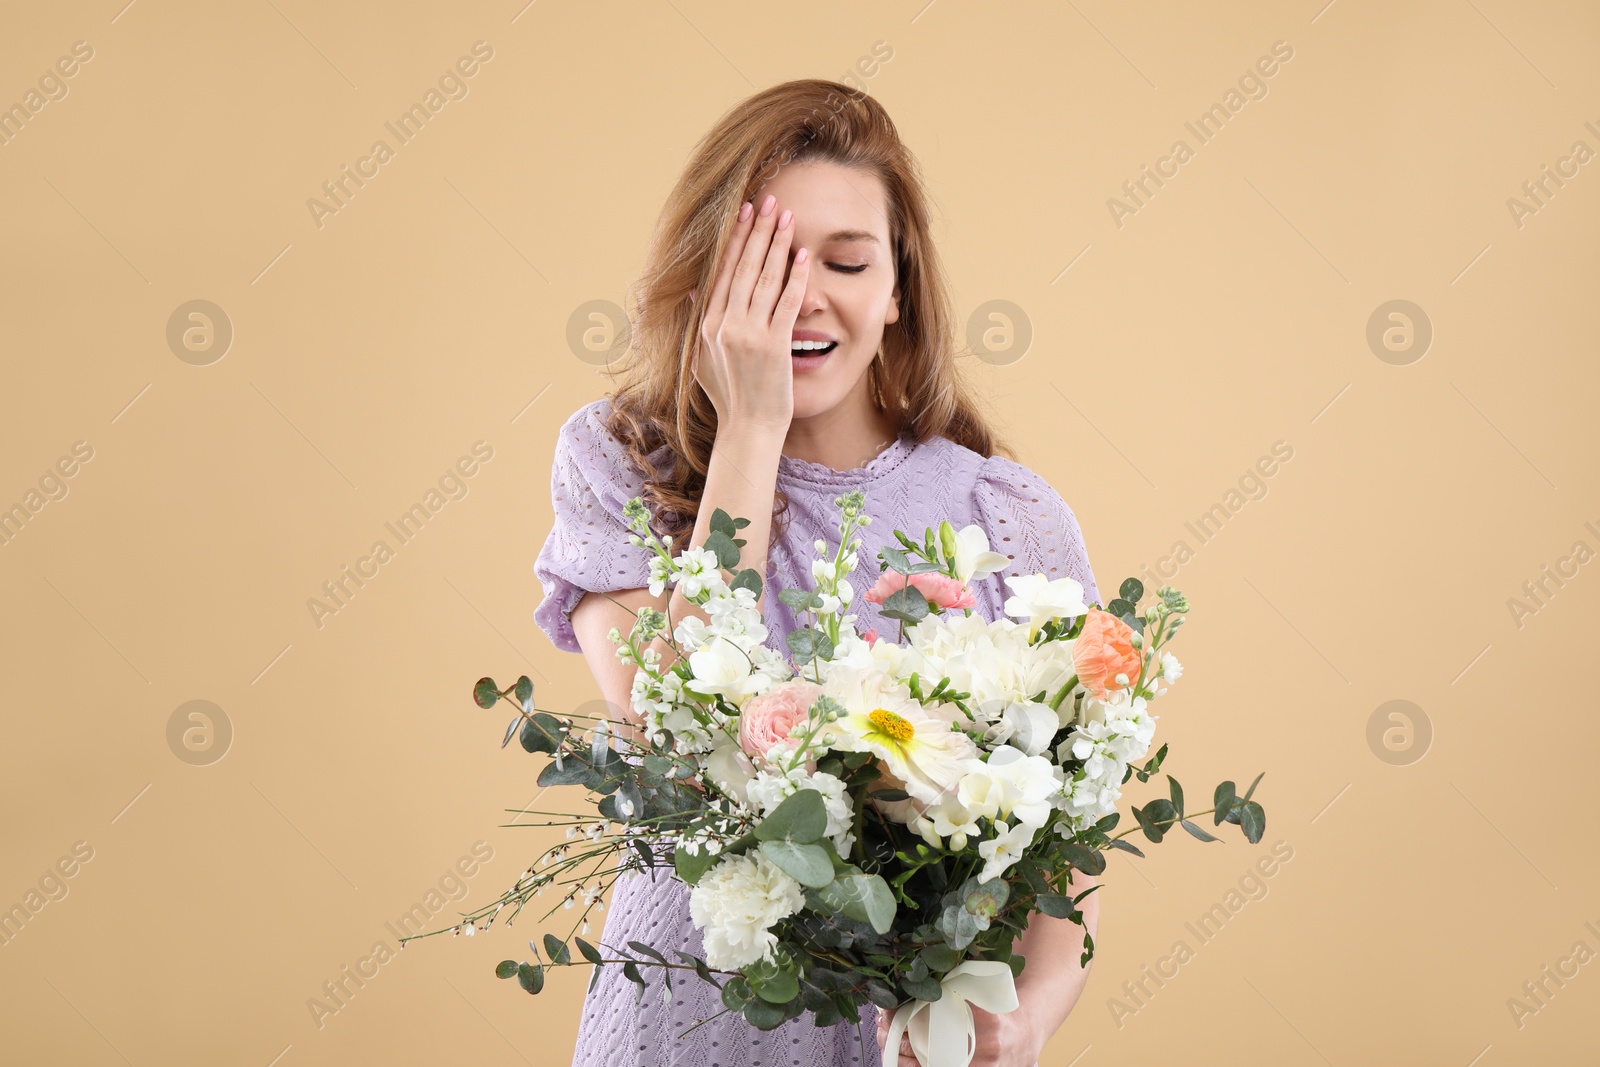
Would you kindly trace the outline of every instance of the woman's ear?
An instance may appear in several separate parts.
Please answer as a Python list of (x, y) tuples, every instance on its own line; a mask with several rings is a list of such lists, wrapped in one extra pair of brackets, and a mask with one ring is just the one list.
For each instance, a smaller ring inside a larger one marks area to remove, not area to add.
[(899, 318), (899, 299), (900, 291), (897, 284), (891, 294), (888, 308), (884, 322), (888, 324), (897, 322)]

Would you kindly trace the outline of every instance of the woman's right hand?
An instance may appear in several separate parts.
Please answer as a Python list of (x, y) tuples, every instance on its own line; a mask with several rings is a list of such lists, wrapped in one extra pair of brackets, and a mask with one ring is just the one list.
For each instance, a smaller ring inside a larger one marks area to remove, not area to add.
[(808, 281), (810, 261), (806, 248), (798, 251), (786, 286), (783, 281), (794, 229), (790, 211), (775, 212), (775, 197), (767, 195), (759, 212), (746, 201), (724, 257), (698, 331), (698, 347), (691, 365), (694, 374), (718, 413), (719, 429), (733, 426), (786, 436), (793, 414), (792, 332)]

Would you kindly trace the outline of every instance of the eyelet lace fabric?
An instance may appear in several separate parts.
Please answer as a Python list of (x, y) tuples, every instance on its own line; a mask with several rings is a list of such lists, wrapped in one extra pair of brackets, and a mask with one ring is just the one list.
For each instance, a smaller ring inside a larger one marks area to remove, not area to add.
[[(984, 457), (941, 436), (919, 443), (904, 434), (861, 467), (846, 472), (786, 456), (779, 459), (779, 485), (791, 500), (787, 533), (769, 548), (768, 582), (782, 588), (810, 588), (816, 538), (836, 547), (836, 497), (849, 489), (862, 488), (873, 523), (860, 532), (859, 568), (854, 574), (856, 626), (895, 640), (898, 626), (862, 597), (879, 575), (878, 550), (898, 545), (891, 532), (897, 528), (920, 540), (923, 529), (947, 517), (957, 529), (974, 522), (986, 531), (992, 549), (1012, 561), (1005, 570), (973, 583), (978, 613), (988, 620), (1003, 617), (1007, 575), (1040, 573), (1079, 580), (1089, 605), (1100, 600), (1079, 524), (1072, 510), (1042, 476), (1004, 456)], [(584, 1002), (573, 1067), (880, 1067), (875, 1007), (864, 1007), (861, 1024), (818, 1028), (807, 1013), (770, 1032), (759, 1031), (722, 1006), (717, 989), (686, 972), (674, 971), (670, 997), (658, 968), (640, 968), (648, 986), (642, 999), (617, 966), (606, 966)], [(603, 397), (580, 408), (559, 428), (551, 480), (554, 523), (532, 567), (545, 593), (533, 617), (558, 649), (581, 651), (570, 626), (569, 613), (586, 591), (612, 592), (647, 586), (649, 553), (627, 544), (621, 506), (643, 486), (604, 425), (610, 401)], [(614, 947), (635, 939), (673, 956), (673, 948), (700, 955), (702, 939), (689, 918), (687, 888), (660, 869), (619, 879), (605, 912), (600, 940)], [(774, 595), (763, 600), (768, 646), (781, 651), (799, 621)]]

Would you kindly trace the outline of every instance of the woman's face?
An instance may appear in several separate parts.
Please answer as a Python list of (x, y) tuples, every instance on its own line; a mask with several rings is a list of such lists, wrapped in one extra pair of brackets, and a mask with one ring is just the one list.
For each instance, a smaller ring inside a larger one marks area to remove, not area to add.
[(788, 208), (794, 216), (789, 265), (800, 246), (809, 249), (811, 271), (794, 326), (795, 338), (836, 341), (838, 345), (817, 363), (817, 356), (797, 359), (794, 365), (794, 418), (805, 418), (831, 410), (856, 389), (867, 390), (866, 372), (878, 349), (885, 325), (899, 320), (898, 289), (888, 223), (886, 189), (876, 173), (818, 161), (787, 164), (751, 198), (758, 206), (767, 194), (775, 195), (774, 215)]

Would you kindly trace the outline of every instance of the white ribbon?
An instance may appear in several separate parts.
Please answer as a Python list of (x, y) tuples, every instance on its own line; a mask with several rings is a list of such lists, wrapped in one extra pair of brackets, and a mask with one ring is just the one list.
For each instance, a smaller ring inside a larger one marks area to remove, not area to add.
[(1017, 1009), (1019, 1003), (1010, 964), (993, 961), (967, 961), (954, 968), (941, 981), (942, 996), (938, 1001), (913, 1000), (895, 1010), (884, 1044), (885, 1060), (897, 1056), (902, 1033), (908, 1034), (917, 1062), (925, 1067), (968, 1067), (975, 1053), (976, 1034), (971, 1004), (996, 1015)]

